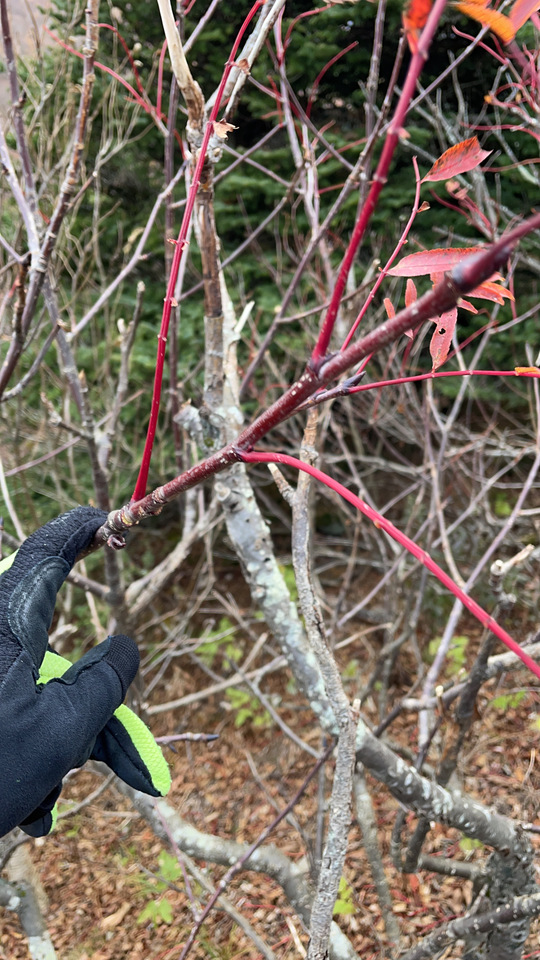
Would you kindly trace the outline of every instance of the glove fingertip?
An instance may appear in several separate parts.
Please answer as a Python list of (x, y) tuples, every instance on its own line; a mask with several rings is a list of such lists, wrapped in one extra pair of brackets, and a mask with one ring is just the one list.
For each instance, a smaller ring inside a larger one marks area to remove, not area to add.
[(130, 709), (122, 704), (115, 712), (115, 717), (119, 721), (148, 771), (151, 784), (158, 795), (164, 796), (169, 792), (171, 785), (171, 776), (169, 766), (158, 743), (145, 723)]
[(20, 824), (20, 828), (29, 836), (33, 838), (39, 838), (49, 835), (55, 827), (58, 815), (58, 806), (56, 802), (50, 811), (45, 812), (39, 817), (26, 824)]
[(171, 784), (171, 777), (169, 767), (160, 747), (156, 742), (151, 732), (141, 719), (125, 705), (121, 705), (115, 712), (113, 717), (98, 737), (92, 753), (92, 758), (104, 761), (119, 777), (131, 786), (154, 797), (165, 796), (169, 791)]
[(124, 696), (137, 673), (140, 662), (140, 657), (137, 646), (133, 639), (124, 635), (115, 635), (108, 638), (109, 642), (109, 650), (105, 655), (104, 659), (116, 672), (121, 682)]

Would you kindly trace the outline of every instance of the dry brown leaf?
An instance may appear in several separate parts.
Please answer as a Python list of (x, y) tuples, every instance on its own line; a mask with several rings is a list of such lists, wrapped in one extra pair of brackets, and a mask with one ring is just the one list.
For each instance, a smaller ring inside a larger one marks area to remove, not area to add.
[(226, 139), (229, 132), (239, 128), (224, 120), (219, 121), (214, 121), (213, 123), (214, 133), (221, 139)]
[(118, 926), (123, 920), (132, 907), (132, 904), (128, 902), (124, 902), (119, 909), (118, 909), (113, 913), (103, 918), (100, 924), (101, 929), (106, 931), (111, 930)]

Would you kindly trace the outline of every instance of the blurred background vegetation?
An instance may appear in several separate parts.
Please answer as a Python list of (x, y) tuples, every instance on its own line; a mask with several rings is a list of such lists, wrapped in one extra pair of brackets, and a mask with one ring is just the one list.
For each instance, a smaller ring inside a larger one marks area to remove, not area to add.
[[(97, 69), (82, 181), (93, 180), (75, 201), (55, 257), (56, 284), (66, 328), (74, 327), (131, 258), (164, 182), (164, 134), (155, 121), (109, 73)], [(144, 440), (155, 361), (156, 338), (167, 277), (164, 204), (161, 206), (137, 265), (73, 342), (79, 368), (84, 371), (96, 420), (105, 417), (113, 402), (120, 362), (118, 323), (130, 321), (136, 306), (138, 281), (145, 284), (141, 318), (131, 359), (129, 393), (110, 473), (111, 495), (118, 506), (131, 496)], [(313, 96), (311, 119), (332, 146), (354, 163), (365, 134), (365, 81), (368, 76), (377, 6), (368, 2), (338, 4), (303, 20), (304, 3), (287, 3), (283, 34), (294, 23), (286, 58), (287, 74), (302, 107), (307, 109), (316, 76), (347, 44), (358, 44), (326, 71)], [(417, 155), (422, 174), (452, 141), (472, 135), (474, 124), (497, 123), (484, 97), (501, 80), (500, 64), (480, 49), (459, 66), (459, 85), (449, 76), (428, 102), (412, 112), (354, 270), (357, 287), (390, 255), (410, 214), (415, 188), (411, 157)], [(279, 83), (274, 48), (267, 44), (242, 95), (217, 173), (215, 208), (223, 259), (228, 258), (280, 201), (296, 171), (284, 127), (252, 154), (257, 164), (226, 170), (275, 128), (279, 118), (273, 91)], [(26, 119), (36, 166), (41, 215), (45, 221), (52, 211), (77, 111), (82, 60), (54, 42), (37, 63), (25, 62)], [(311, 231), (303, 207), (294, 197), (225, 272), (238, 313), (250, 299), (256, 303), (239, 350), (240, 363), (245, 366), (273, 319)], [(52, 345), (39, 372), (19, 397), (2, 406), (3, 432), (9, 439), (8, 468), (15, 470), (66, 440), (44, 417), (44, 406), (62, 417), (71, 403), (57, 374), (56, 345)], [(132, 54), (149, 103), (157, 103), (162, 30), (157, 13), (149, 17), (147, 0), (133, 0), (118, 6), (102, 4), (102, 18), (116, 30), (101, 29), (98, 59), (136, 88), (136, 77), (117, 35), (121, 35)], [(93, 494), (88, 470), (71, 446), (52, 461), (12, 476), (14, 491), (26, 494), (20, 513), (29, 526), (55, 513), (67, 490), (71, 502), (86, 502)], [(190, 397), (197, 406), (202, 392), (203, 291), (188, 292), (201, 283), (200, 257), (192, 237), (178, 317), (178, 386), (180, 403)], [(536, 190), (532, 167), (513, 165), (497, 131), (479, 133), (483, 147), (493, 151), (484, 177), (498, 234), (513, 218), (529, 212)], [(246, 398), (246, 415), (254, 414), (302, 369), (321, 315), (316, 313), (283, 326), (271, 346), (272, 363), (259, 369)], [(414, 222), (406, 252), (439, 246), (469, 246), (486, 240), (473, 223), (450, 206), (444, 184), (425, 184), (422, 196), (431, 205)], [(207, 98), (216, 87), (240, 22), (238, 5), (220, 4), (189, 52), (189, 63)], [(504, 412), (510, 429), (529, 415), (529, 389), (524, 382), (476, 381), (470, 398)], [(482, 365), (509, 368), (526, 362), (526, 344), (535, 343), (535, 314), (488, 341)], [(449, 7), (421, 78), (424, 89), (470, 42), (453, 31), (464, 29), (464, 18)], [(538, 303), (539, 238), (525, 240), (514, 281), (521, 315)], [(389, 0), (376, 105), (381, 106), (401, 39), (401, 0)], [(301, 314), (326, 302), (328, 292), (320, 261), (315, 257), (307, 268), (289, 312)], [(54, 0), (50, 28), (70, 47), (81, 49), (83, 4)], [(335, 219), (327, 238), (332, 268), (337, 271), (356, 215), (359, 195), (354, 191)], [(169, 407), (163, 410), (150, 482), (153, 486), (175, 475)], [(459, 338), (462, 342), (490, 320), (502, 327), (512, 319), (512, 306), (478, 303), (479, 315), (460, 312)], [(330, 153), (317, 166), (322, 221), (347, 173)], [(0, 215), (2, 231), (19, 252), (25, 244), (15, 207), (4, 190)], [(397, 308), (403, 303), (404, 281), (388, 279), (364, 324), (374, 325), (384, 317), (383, 296), (390, 296)], [(538, 142), (524, 130), (511, 132), (511, 150), (522, 160), (538, 158)], [(201, 0), (185, 18), (182, 31), (188, 38), (209, 4)], [(186, 184), (181, 177), (174, 191), (174, 231), (180, 223)], [(408, 359), (411, 372), (429, 370), (426, 343)], [(165, 57), (161, 109), (166, 117), (169, 106), (170, 66)], [(42, 342), (37, 335), (23, 358), (21, 372), (29, 369)], [(437, 391), (450, 402), (459, 388), (456, 381), (438, 382)], [(399, 437), (403, 454), (415, 460), (416, 439)], [(372, 411), (357, 397), (356, 413), (370, 421)], [(181, 138), (186, 117), (180, 106), (175, 125)], [(175, 170), (183, 163), (179, 143), (174, 148)], [(388, 363), (384, 357), (372, 364), (373, 376)], [(406, 50), (398, 79), (398, 89), (409, 59)], [(483, 195), (471, 177), (474, 200)], [(471, 411), (472, 424), (484, 414)]]

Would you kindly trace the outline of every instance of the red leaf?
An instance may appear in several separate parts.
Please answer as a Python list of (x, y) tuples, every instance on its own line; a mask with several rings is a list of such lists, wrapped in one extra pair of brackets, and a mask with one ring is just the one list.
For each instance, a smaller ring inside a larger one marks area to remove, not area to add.
[[(405, 304), (408, 308), (412, 303), (416, 301), (418, 297), (416, 287), (412, 279), (407, 280), (405, 295)], [(414, 331), (411, 329), (407, 330), (404, 334), (412, 340), (414, 337)]]
[(416, 53), (418, 45), (418, 41), (421, 31), (425, 25), (431, 9), (433, 0), (410, 0), (405, 9), (402, 16), (404, 28), (410, 50), (412, 54)]
[(471, 138), (459, 143), (445, 151), (424, 177), (422, 182), (447, 180), (453, 177), (473, 169), (489, 156), (492, 151), (486, 151), (481, 148), (477, 136)]
[(437, 326), (430, 344), (430, 353), (433, 361), (432, 372), (435, 372), (446, 360), (453, 335), (457, 318), (457, 308), (455, 307), (448, 311), (433, 319)]
[(383, 302), (387, 313), (388, 318), (391, 319), (395, 316), (395, 309), (390, 299), (386, 297)]
[(405, 304), (407, 308), (417, 299), (417, 292), (416, 287), (412, 279), (408, 279), (406, 285), (405, 300)]
[(460, 298), (459, 303), (459, 307), (460, 307), (474, 314), (478, 314), (478, 311), (476, 307), (468, 301)]
[(510, 21), (516, 32), (520, 29), (533, 13), (540, 9), (540, 0), (516, 0), (510, 12), (509, 17)]
[(502, 305), (505, 298), (513, 301), (515, 299), (512, 293), (491, 280), (488, 280), (473, 290), (469, 292), (468, 296), (481, 298), (489, 301), (498, 303)]
[(487, 27), (501, 40), (503, 44), (508, 44), (514, 39), (516, 30), (510, 19), (500, 12), (485, 7), (483, 2), (479, 3), (474, 0), (464, 0), (464, 2), (455, 3), (455, 7), (466, 16), (478, 22), (483, 26)]
[(389, 275), (405, 277), (419, 276), (449, 270), (458, 264), (461, 260), (470, 255), (481, 251), (483, 247), (478, 246), (469, 248), (443, 248), (426, 251), (420, 251), (404, 258), (395, 266), (388, 271)]

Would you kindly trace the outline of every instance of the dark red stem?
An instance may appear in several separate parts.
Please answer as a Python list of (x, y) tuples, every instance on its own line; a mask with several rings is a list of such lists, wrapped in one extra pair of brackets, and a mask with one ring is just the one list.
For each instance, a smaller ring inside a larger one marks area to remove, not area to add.
[(329, 307), (323, 321), (319, 336), (312, 353), (312, 362), (316, 365), (327, 353), (347, 278), (355, 256), (377, 204), (379, 196), (386, 182), (391, 161), (397, 145), (416, 86), (417, 81), (427, 57), (427, 53), (447, 0), (436, 0), (418, 44), (418, 49), (412, 58), (404, 85), (392, 120), (390, 124), (369, 193), (360, 213), (340, 269)]
[(318, 369), (310, 362), (302, 377), (240, 434), (237, 440), (138, 501), (134, 501), (110, 515), (107, 525), (103, 527), (97, 540), (102, 543), (113, 531), (120, 532), (146, 517), (159, 512), (163, 506), (184, 491), (208, 479), (237, 461), (274, 427), (292, 415), (304, 401), (322, 387), (336, 379), (371, 353), (375, 353), (396, 340), (408, 329), (416, 329), (423, 322), (451, 308), (464, 296), (487, 279), (505, 263), (517, 242), (525, 235), (540, 228), (540, 212), (522, 223), (496, 243), (462, 261), (437, 285), (408, 307), (354, 344), (318, 365)]
[(131, 501), (139, 501), (145, 495), (160, 406), (166, 346), (176, 283), (198, 188), (202, 170), (210, 137), (213, 131), (213, 124), (217, 117), (226, 83), (234, 65), (235, 57), (244, 33), (256, 12), (266, 0), (256, 0), (239, 31), (224, 70), (214, 105), (207, 123), (200, 150), (175, 249), (165, 298), (158, 343), (154, 384), (149, 423), (140, 469)]

